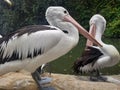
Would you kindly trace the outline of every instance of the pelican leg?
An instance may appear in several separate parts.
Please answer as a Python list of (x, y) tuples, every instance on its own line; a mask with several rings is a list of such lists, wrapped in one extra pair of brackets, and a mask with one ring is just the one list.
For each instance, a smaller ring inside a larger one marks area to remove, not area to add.
[(97, 73), (97, 77), (98, 81), (101, 81), (106, 82), (107, 81), (107, 77), (102, 76), (98, 70), (95, 72)]
[(35, 80), (36, 84), (37, 84), (39, 89), (42, 90), (42, 87), (40, 83), (39, 84), (39, 80), (41, 80), (40, 76), (37, 75), (37, 71), (35, 71), (35, 72), (31, 74), (33, 79)]
[(95, 70), (95, 72), (94, 70), (90, 76), (90, 80), (93, 81), (101, 81), (106, 82), (107, 80), (107, 78), (101, 75), (99, 71), (100, 70)]
[(45, 77), (40, 77), (40, 75), (38, 71), (37, 70), (31, 74), (33, 79), (34, 79), (36, 83), (38, 86), (39, 90), (55, 90), (53, 87), (49, 86), (44, 86), (42, 85), (47, 84), (51, 82), (53, 80), (51, 78)]
[(97, 78), (99, 74), (99, 71), (94, 70), (90, 72), (90, 80), (93, 81), (98, 81), (98, 78)]

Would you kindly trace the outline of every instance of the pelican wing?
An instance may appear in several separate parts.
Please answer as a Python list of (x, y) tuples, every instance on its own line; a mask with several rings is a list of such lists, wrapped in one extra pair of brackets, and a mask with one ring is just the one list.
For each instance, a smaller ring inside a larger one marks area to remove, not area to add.
[(98, 59), (99, 57), (103, 55), (103, 53), (100, 53), (102, 52), (98, 49), (93, 47), (88, 46), (87, 48), (83, 53), (80, 58), (75, 61), (73, 67), (74, 70), (77, 74), (79, 71), (79, 67), (84, 67), (86, 65), (91, 63), (92, 67)]
[(98, 59), (101, 55), (103, 55), (103, 53), (100, 53), (102, 52), (98, 49), (93, 47), (88, 46), (87, 48), (88, 50), (83, 53), (81, 57), (81, 61), (83, 66), (88, 64), (91, 63), (92, 63), (92, 67), (94, 64)]
[(42, 26), (38, 25), (40, 26), (32, 25), (34, 26), (25, 27), (21, 29), (17, 30), (19, 31), (14, 32), (11, 34), (5, 36), (1, 39), (0, 40), (0, 64), (2, 64), (6, 62), (17, 60), (23, 60), (27, 58), (33, 58), (44, 53), (45, 53), (58, 44), (58, 43), (61, 39), (62, 36), (61, 36), (62, 31), (57, 28), (48, 26)]

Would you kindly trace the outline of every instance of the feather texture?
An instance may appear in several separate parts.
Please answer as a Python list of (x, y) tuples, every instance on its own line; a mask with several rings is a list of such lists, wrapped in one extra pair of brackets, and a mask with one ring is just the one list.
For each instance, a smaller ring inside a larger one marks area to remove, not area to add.
[[(54, 27), (39, 25), (30, 25), (32, 26), (27, 26), (20, 29), (10, 34), (5, 36), (1, 39), (0, 40), (0, 64), (4, 64), (6, 62), (17, 60), (22, 60), (28, 58), (33, 58), (38, 55), (40, 55), (44, 53), (53, 47), (59, 42), (61, 38), (61, 34), (59, 34), (61, 31)], [(49, 32), (49, 35), (45, 35), (48, 34), (44, 32)], [(57, 35), (53, 33), (58, 33), (58, 35)], [(54, 38), (50, 37), (53, 36), (54, 36)], [(33, 40), (34, 42), (34, 43), (32, 42)], [(59, 40), (56, 40), (57, 39)], [(55, 43), (52, 43), (53, 42)]]
[[(76, 72), (77, 73), (82, 72), (82, 67), (83, 67), (88, 64), (90, 64), (89, 68), (94, 66), (95, 63), (98, 59), (100, 57), (104, 54), (103, 53), (102, 54), (100, 50), (93, 47), (88, 46), (88, 48), (87, 46), (85, 50), (82, 54), (81, 57), (77, 59), (74, 63), (73, 68), (75, 73)], [(87, 68), (89, 67), (85, 67)], [(87, 70), (88, 69), (86, 69), (86, 70)]]

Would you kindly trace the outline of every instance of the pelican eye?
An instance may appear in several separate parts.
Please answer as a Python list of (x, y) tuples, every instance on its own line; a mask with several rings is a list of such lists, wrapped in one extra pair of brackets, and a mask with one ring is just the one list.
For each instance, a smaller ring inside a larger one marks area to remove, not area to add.
[(65, 9), (64, 13), (66, 14), (67, 12)]
[(68, 34), (68, 31), (66, 30), (61, 30), (65, 33)]

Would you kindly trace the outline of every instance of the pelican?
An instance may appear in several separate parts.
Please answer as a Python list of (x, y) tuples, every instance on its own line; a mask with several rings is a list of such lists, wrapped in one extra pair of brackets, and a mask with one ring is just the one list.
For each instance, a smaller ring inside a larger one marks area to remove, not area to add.
[(78, 43), (79, 37), (79, 32), (84, 36), (89, 39), (94, 43), (99, 46), (102, 47), (102, 45), (95, 40), (89, 33), (71, 17), (66, 9), (62, 7), (58, 6), (51, 6), (47, 8), (45, 15), (47, 20), (50, 25), (32, 25), (26, 26), (21, 28), (16, 31), (4, 36), (0, 39), (0, 76), (9, 72), (18, 71), (22, 69), (26, 70), (30, 72), (33, 78), (37, 84), (40, 90), (44, 90), (42, 86), (41, 85), (41, 80), (37, 71), (36, 70), (37, 68), (43, 64), (50, 62), (64, 55), (68, 52)]
[(76, 60), (73, 66), (74, 71), (77, 73), (84, 73), (82, 72), (86, 73), (90, 72), (96, 76), (94, 77), (98, 77), (96, 78), (95, 78), (91, 76), (90, 77), (91, 80), (101, 80), (106, 81), (106, 78), (103, 78), (100, 74), (99, 69), (101, 69), (107, 67), (111, 67), (117, 64), (120, 60), (120, 55), (118, 51), (114, 46), (109, 44), (105, 44), (101, 39), (102, 38), (102, 34), (104, 33), (106, 25), (106, 21), (104, 17), (98, 14), (97, 14), (93, 16), (92, 17), (89, 22), (90, 26), (90, 29), (89, 34), (90, 34), (103, 46), (102, 48), (94, 45), (91, 41), (87, 40), (87, 42), (85, 50), (82, 55), (78, 60)]
[(0, 35), (0, 38), (2, 38), (2, 35)]
[(10, 0), (3, 0), (11, 6), (12, 4)]

